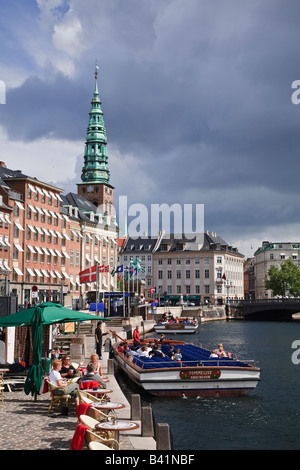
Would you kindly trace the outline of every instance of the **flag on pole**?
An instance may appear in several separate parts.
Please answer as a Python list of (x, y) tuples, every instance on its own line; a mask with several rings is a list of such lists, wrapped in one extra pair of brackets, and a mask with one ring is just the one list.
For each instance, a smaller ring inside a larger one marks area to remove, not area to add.
[(222, 279), (226, 280), (226, 277), (225, 272), (222, 277)]
[(96, 282), (97, 274), (97, 265), (93, 266), (84, 270), (79, 273), (79, 280), (80, 284), (92, 282)]
[(111, 274), (113, 277), (116, 273), (120, 273), (123, 272), (123, 265), (119, 265), (121, 266), (117, 266), (117, 267), (112, 269)]
[(99, 271), (100, 273), (109, 272), (109, 265), (103, 265), (99, 266)]
[(151, 287), (150, 290), (150, 294), (152, 294), (156, 293), (156, 287)]

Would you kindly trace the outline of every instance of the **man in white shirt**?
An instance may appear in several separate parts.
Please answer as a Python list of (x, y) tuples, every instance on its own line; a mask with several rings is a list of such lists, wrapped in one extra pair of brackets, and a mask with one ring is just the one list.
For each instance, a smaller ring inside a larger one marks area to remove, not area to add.
[(79, 404), (78, 392), (79, 386), (77, 383), (68, 384), (66, 380), (62, 378), (60, 372), (62, 365), (61, 359), (54, 359), (52, 366), (53, 368), (50, 373), (48, 377), (50, 382), (55, 386), (60, 387), (53, 391), (53, 394), (57, 396), (64, 394), (68, 394), (72, 396), (75, 400), (75, 405), (78, 406)]

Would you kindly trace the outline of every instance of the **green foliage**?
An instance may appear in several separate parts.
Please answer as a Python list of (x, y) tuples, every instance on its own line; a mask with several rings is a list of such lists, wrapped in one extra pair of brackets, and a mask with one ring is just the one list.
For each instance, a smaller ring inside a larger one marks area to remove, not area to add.
[(269, 279), (265, 280), (265, 288), (272, 290), (274, 296), (285, 296), (287, 291), (288, 291), (291, 296), (300, 297), (300, 270), (298, 266), (294, 264), (293, 260), (290, 258), (285, 261), (286, 262), (281, 263), (280, 267), (276, 266), (271, 267), (268, 272)]

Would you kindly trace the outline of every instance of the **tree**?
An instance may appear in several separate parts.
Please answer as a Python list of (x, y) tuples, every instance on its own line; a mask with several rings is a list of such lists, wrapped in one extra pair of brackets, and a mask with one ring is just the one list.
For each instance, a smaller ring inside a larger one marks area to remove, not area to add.
[(271, 267), (268, 272), (269, 279), (265, 280), (265, 288), (272, 290), (273, 296), (286, 296), (287, 290), (291, 296), (298, 297), (300, 296), (300, 270), (298, 266), (294, 264), (293, 260), (290, 258), (285, 261), (286, 262), (281, 263), (280, 267), (276, 266)]

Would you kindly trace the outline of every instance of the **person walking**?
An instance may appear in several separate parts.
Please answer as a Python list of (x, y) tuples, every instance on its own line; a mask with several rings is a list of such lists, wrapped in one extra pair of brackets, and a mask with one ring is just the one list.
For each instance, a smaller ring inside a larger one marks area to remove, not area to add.
[(95, 330), (96, 349), (96, 353), (98, 354), (100, 360), (101, 358), (102, 360), (102, 340), (104, 335), (107, 335), (107, 333), (103, 333), (102, 328), (102, 321), (99, 321)]

